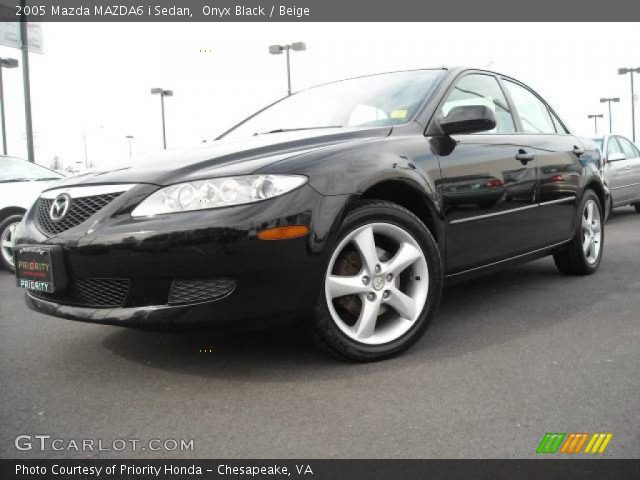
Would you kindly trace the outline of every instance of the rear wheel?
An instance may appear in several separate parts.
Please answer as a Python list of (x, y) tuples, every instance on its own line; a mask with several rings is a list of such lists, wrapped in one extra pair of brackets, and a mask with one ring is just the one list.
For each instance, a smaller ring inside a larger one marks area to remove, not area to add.
[(637, 204), (634, 204), (635, 209), (637, 213), (640, 213), (640, 203), (635, 203)]
[(422, 222), (408, 210), (391, 202), (381, 201), (362, 201), (345, 219), (326, 269), (323, 289), (319, 297), (312, 329), (316, 342), (324, 349), (335, 355), (357, 361), (373, 361), (393, 356), (405, 350), (418, 340), (427, 328), (440, 300), (442, 285), (442, 270), (440, 256), (435, 240)]
[(583, 197), (579, 211), (580, 215), (574, 239), (565, 247), (553, 255), (557, 267), (563, 274), (582, 275), (589, 275), (596, 271), (601, 261), (604, 244), (603, 214), (598, 197), (592, 190), (587, 190)]

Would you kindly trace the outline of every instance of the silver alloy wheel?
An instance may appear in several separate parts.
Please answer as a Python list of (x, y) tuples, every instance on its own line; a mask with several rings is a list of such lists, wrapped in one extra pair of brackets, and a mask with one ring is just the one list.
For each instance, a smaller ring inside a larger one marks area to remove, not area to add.
[[(396, 340), (408, 331), (414, 324), (422, 312), (427, 299), (429, 288), (429, 273), (426, 258), (420, 246), (410, 233), (398, 226), (387, 223), (372, 223), (360, 227), (351, 232), (343, 239), (335, 250), (329, 263), (325, 279), (325, 295), (328, 308), (333, 320), (343, 333), (355, 341), (371, 345), (379, 345)], [(360, 261), (360, 271), (354, 275), (340, 275), (333, 273), (336, 262), (344, 252), (354, 246)], [(335, 299), (357, 296), (360, 301), (360, 310), (352, 325), (345, 317), (344, 313), (339, 313), (334, 304)], [(386, 249), (376, 244), (376, 238), (382, 243), (397, 245), (397, 250), (393, 256), (387, 260), (379, 252)]]
[(0, 247), (2, 256), (5, 262), (12, 268), (14, 267), (13, 250), (13, 236), (15, 229), (20, 222), (10, 223), (1, 233), (0, 236)]
[(602, 230), (601, 219), (599, 208), (594, 200), (589, 200), (585, 206), (582, 217), (582, 244), (585, 257), (588, 263), (592, 265), (598, 261), (601, 249)]

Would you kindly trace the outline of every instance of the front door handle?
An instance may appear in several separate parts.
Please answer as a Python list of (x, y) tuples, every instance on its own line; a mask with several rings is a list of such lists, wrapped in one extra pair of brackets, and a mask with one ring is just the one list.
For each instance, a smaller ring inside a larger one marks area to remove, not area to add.
[(526, 151), (522, 149), (521, 148), (517, 154), (516, 154), (515, 158), (519, 161), (524, 165), (525, 165), (530, 161), (534, 160), (535, 158), (535, 154), (526, 152)]
[(584, 154), (584, 150), (581, 148), (575, 145), (572, 151), (577, 157), (579, 157)]

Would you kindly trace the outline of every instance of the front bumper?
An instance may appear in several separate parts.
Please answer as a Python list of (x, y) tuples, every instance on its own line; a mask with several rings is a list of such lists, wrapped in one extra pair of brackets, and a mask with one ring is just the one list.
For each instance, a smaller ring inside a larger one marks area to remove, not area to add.
[[(314, 307), (322, 281), (327, 249), (344, 211), (347, 196), (323, 196), (307, 185), (281, 197), (249, 205), (164, 215), (143, 219), (133, 219), (129, 214), (133, 205), (158, 187), (139, 184), (82, 224), (52, 237), (45, 236), (36, 226), (33, 210), (29, 212), (17, 232), (16, 245), (59, 245), (63, 248), (64, 267), (71, 282), (92, 279), (127, 279), (129, 286), (125, 301), (116, 307), (99, 307), (67, 301), (62, 297), (25, 294), (29, 308), (48, 315), (89, 322), (143, 327), (154, 324), (177, 325), (198, 323), (237, 324), (254, 319), (278, 316), (302, 315)], [(233, 281), (232, 291), (214, 300), (178, 305), (170, 305), (172, 289), (177, 280), (197, 280), (226, 279)], [(260, 230), (284, 225), (308, 225), (311, 231), (309, 236), (286, 240), (264, 241), (256, 238)]]

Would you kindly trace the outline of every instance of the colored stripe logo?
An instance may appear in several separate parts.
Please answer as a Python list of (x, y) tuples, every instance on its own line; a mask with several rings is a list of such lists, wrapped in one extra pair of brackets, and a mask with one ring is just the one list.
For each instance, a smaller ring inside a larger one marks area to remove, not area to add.
[(579, 432), (577, 433), (546, 433), (539, 445), (536, 452), (540, 454), (551, 454), (555, 453), (572, 454), (584, 453), (595, 454), (602, 454), (606, 449), (613, 436), (613, 433), (592, 433)]
[(604, 452), (613, 436), (611, 433), (601, 433), (597, 434), (594, 434), (587, 445), (584, 453), (604, 453)]
[(546, 433), (537, 449), (537, 453), (555, 453), (559, 447), (562, 441), (566, 435), (565, 433)]

